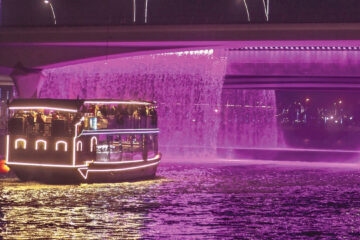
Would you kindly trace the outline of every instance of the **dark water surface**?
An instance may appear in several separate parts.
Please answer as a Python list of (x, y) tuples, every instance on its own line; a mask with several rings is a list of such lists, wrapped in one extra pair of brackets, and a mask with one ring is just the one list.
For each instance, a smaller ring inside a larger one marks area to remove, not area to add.
[(162, 163), (158, 170), (158, 178), (154, 180), (128, 183), (55, 186), (35, 183), (22, 183), (13, 178), (0, 179), (1, 194), (0, 211), (0, 239), (34, 239), (38, 238), (79, 239), (235, 239), (360, 239), (360, 168), (353, 169), (320, 167), (314, 168), (293, 166), (208, 164), (178, 164)]

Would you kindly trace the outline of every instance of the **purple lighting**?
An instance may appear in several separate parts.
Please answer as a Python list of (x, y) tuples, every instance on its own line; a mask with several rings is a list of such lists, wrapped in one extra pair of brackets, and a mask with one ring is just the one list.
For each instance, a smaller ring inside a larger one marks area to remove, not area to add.
[[(160, 53), (137, 55), (123, 57), (119, 55), (109, 56), (108, 60), (100, 60), (59, 67), (54, 67), (43, 70), (44, 79), (38, 92), (39, 97), (44, 98), (50, 97), (63, 98), (103, 98), (124, 99), (154, 101), (158, 103), (160, 137), (159, 138), (161, 151), (165, 154), (170, 154), (187, 158), (187, 156), (214, 156), (216, 149), (264, 149), (284, 151), (289, 145), (284, 134), (283, 126), (279, 125), (279, 110), (277, 90), (270, 89), (282, 85), (282, 81), (291, 83), (291, 87), (306, 87), (316, 79), (312, 87), (355, 87), (354, 82), (342, 81), (341, 77), (352, 79), (360, 75), (357, 65), (359, 54), (357, 42), (335, 41), (306, 41), (258, 42), (247, 46), (240, 45), (223, 49), (217, 48), (190, 48)], [(341, 119), (334, 119), (334, 123), (340, 125)], [(254, 82), (259, 85), (259, 89), (253, 89)], [(322, 147), (313, 145), (317, 149)], [(304, 96), (303, 101), (309, 96)], [(309, 104), (314, 104), (312, 99)], [(307, 145), (309, 140), (305, 139)]]
[(280, 50), (278, 49), (285, 50), (312, 50), (316, 50), (316, 51), (320, 50), (335, 51), (339, 51), (360, 50), (360, 47), (356, 46), (246, 46), (237, 48), (230, 47), (229, 49), (230, 51), (249, 50)]
[(107, 98), (155, 101), (158, 103), (160, 138), (161, 151), (165, 153), (183, 154), (201, 152), (201, 154), (213, 154), (216, 147), (221, 108), (220, 107), (222, 86), (226, 68), (226, 59), (223, 52), (211, 49), (193, 50), (189, 49), (184, 51), (113, 59), (107, 60), (108, 65), (102, 64), (106, 61), (92, 62), (44, 70), (45, 79), (39, 92), (39, 97), (44, 98), (50, 97), (54, 98)]

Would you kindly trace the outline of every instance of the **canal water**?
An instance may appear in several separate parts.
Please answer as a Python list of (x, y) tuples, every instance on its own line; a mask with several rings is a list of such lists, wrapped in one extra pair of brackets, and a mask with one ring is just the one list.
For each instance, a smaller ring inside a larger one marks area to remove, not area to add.
[(250, 162), (243, 164), (236, 162), (205, 164), (183, 163), (163, 163), (159, 166), (157, 178), (153, 180), (127, 183), (67, 185), (47, 185), (36, 183), (22, 183), (13, 178), (0, 178), (0, 239), (177, 239), (334, 239), (360, 239), (360, 167), (355, 164), (343, 166), (325, 165), (318, 165), (311, 163), (286, 165), (282, 164), (254, 164)]

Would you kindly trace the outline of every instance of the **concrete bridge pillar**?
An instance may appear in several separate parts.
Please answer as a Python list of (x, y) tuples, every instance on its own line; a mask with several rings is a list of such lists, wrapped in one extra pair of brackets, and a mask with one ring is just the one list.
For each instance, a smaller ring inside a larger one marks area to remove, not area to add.
[(17, 97), (22, 98), (36, 98), (37, 96), (38, 87), (44, 78), (43, 74), (41, 69), (30, 69), (26, 68), (20, 63), (15, 66), (14, 70), (10, 75), (12, 78), (14, 82), (16, 89), (17, 93)]

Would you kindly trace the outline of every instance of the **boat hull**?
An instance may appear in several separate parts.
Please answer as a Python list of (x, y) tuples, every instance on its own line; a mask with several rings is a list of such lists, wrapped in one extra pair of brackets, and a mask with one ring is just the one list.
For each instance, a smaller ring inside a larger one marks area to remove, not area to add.
[(83, 182), (83, 180), (79, 174), (76, 168), (69, 168), (47, 167), (30, 166), (16, 165), (10, 165), (10, 168), (21, 181), (36, 181), (45, 183), (56, 184), (77, 184)]
[(152, 165), (150, 166), (143, 167), (141, 168), (129, 169), (122, 171), (110, 171), (111, 169), (109, 171), (103, 172), (94, 172), (92, 171), (88, 172), (87, 179), (84, 181), (88, 183), (110, 182), (115, 182), (132, 181), (150, 179), (154, 178), (156, 176), (157, 166), (159, 165)]
[(151, 179), (155, 177), (158, 165), (161, 158), (159, 155), (150, 161), (133, 161), (114, 163), (116, 164), (108, 163), (103, 163), (89, 164), (88, 166), (76, 167), (68, 167), (36, 166), (9, 164), (11, 169), (21, 181), (35, 181), (53, 184), (69, 184), (92, 183), (118, 182)]

